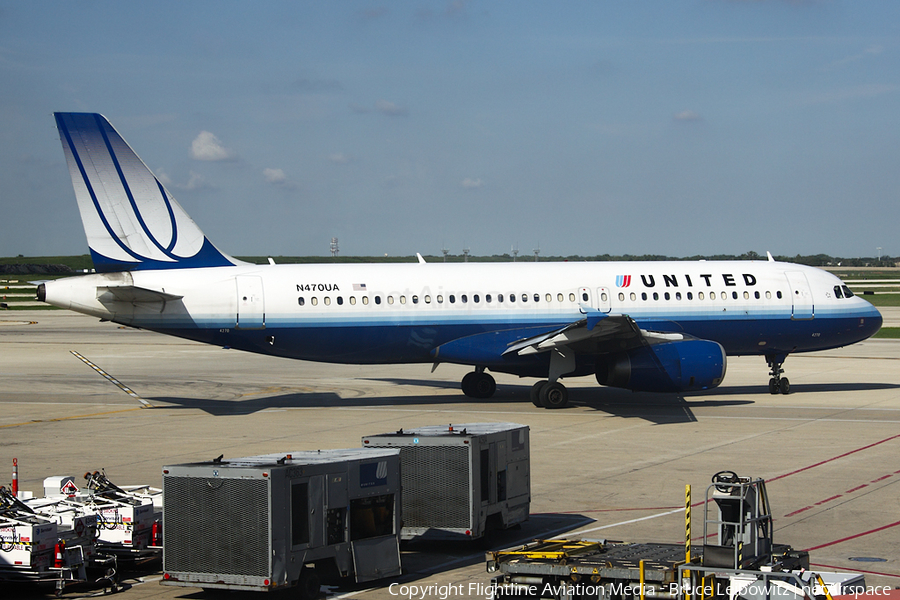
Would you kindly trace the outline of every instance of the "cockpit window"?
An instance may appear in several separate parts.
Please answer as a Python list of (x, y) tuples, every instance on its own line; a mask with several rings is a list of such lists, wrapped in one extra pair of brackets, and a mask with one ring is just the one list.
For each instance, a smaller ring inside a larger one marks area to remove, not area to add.
[(842, 287), (839, 285), (835, 285), (834, 288), (834, 293), (836, 298), (843, 298)]
[(850, 298), (854, 296), (854, 294), (850, 289), (850, 288), (843, 284), (842, 288), (844, 292), (844, 297), (846, 298)]

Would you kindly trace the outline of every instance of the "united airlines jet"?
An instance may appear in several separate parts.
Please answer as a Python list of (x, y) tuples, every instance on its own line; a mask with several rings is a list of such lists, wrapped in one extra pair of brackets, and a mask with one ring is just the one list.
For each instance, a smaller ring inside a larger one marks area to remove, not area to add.
[(37, 293), (42, 301), (110, 321), (211, 344), (275, 356), (321, 362), (367, 364), (412, 363), (455, 363), (474, 367), (462, 380), (462, 391), (471, 398), (489, 398), (497, 387), (489, 371), (536, 378), (530, 398), (537, 407), (564, 407), (569, 399), (562, 378), (594, 375), (601, 385), (644, 391), (679, 393), (714, 388), (724, 380), (727, 355), (761, 355), (770, 367), (769, 391), (774, 394), (791, 391), (782, 366), (788, 354), (821, 350), (853, 344), (874, 335), (883, 323), (879, 312), (830, 273), (806, 266), (769, 261), (496, 263), (256, 265), (238, 261), (216, 248), (105, 118), (98, 114), (56, 113), (56, 120), (96, 273), (43, 283)]

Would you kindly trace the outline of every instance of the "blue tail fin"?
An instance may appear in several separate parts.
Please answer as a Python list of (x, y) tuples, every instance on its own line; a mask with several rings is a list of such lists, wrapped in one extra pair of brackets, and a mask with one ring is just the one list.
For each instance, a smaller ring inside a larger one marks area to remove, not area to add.
[(104, 272), (131, 270), (228, 266), (241, 263), (217, 249), (110, 124), (103, 115), (86, 113), (54, 113), (67, 161), (93, 262), (97, 271)]

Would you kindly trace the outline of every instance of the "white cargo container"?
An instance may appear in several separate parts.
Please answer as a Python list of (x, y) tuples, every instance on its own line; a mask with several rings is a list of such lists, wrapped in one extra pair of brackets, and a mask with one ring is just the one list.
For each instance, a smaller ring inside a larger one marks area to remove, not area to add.
[(472, 423), (446, 426), (429, 426), (363, 437), (362, 442), (365, 448), (396, 448), (400, 450), (402, 488), (403, 487), (401, 539), (459, 540), (480, 538), (492, 530), (508, 528), (528, 519), (530, 507), (530, 447), (528, 426), (512, 423)]

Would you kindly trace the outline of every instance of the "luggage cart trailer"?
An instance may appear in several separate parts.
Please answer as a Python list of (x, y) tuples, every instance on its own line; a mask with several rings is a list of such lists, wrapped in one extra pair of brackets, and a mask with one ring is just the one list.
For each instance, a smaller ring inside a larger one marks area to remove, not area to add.
[(401, 540), (468, 540), (481, 538), (492, 530), (509, 528), (528, 519), (530, 507), (530, 451), (528, 426), (512, 423), (475, 423), (447, 426), (429, 426), (363, 437), (362, 442), (365, 448), (400, 448), (403, 495)]
[(162, 585), (268, 592), (298, 586), (300, 597), (315, 597), (319, 591), (319, 579), (322, 572), (354, 577), (357, 583), (400, 575), (399, 531), (400, 527), (400, 472), (398, 451), (353, 449), (292, 452), (169, 466), (163, 468), (164, 533)]

